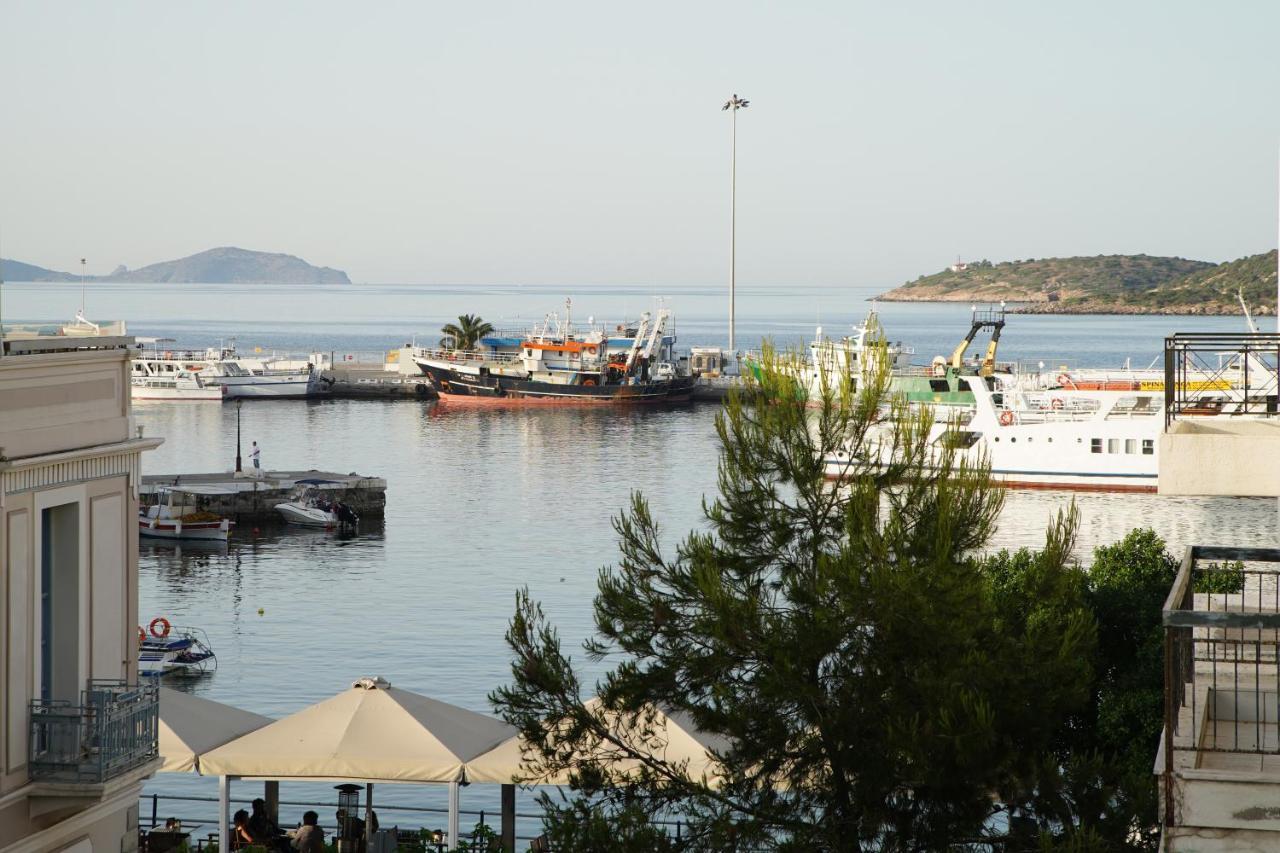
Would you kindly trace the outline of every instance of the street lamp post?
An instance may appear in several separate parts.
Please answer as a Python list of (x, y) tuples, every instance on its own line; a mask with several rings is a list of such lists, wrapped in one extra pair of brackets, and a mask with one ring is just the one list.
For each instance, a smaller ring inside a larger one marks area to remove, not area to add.
[(735, 332), (735, 273), (736, 251), (736, 114), (739, 109), (746, 108), (749, 104), (748, 100), (739, 98), (736, 93), (725, 103), (721, 110), (731, 110), (731, 229), (729, 283), (729, 351), (736, 353)]
[(242, 473), (241, 438), (241, 414), (242, 400), (237, 398), (236, 403), (237, 427), (237, 450), (235, 466), (235, 471), (237, 474)]

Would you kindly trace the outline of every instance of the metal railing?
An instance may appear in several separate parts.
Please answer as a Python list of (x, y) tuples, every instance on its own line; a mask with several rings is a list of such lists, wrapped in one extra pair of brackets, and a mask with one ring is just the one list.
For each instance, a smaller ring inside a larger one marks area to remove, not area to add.
[(1212, 765), (1214, 753), (1280, 756), (1280, 709), (1277, 705), (1277, 690), (1280, 685), (1280, 549), (1191, 546), (1187, 549), (1161, 614), (1164, 628), (1164, 708), (1165, 820), (1173, 825), (1173, 782), (1177, 753), (1190, 754), (1190, 767)]
[(119, 681), (90, 680), (77, 705), (65, 700), (33, 701), (30, 708), (29, 773), (32, 781), (99, 784), (147, 764), (158, 756), (159, 693), (157, 683), (129, 684)]
[(1179, 333), (1164, 339), (1164, 383), (1166, 427), (1181, 416), (1226, 415), (1277, 415), (1277, 391), (1280, 386), (1280, 333)]

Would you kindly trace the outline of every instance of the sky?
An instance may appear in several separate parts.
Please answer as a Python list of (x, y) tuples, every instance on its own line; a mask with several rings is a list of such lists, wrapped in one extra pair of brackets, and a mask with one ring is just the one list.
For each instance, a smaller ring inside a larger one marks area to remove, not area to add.
[(53, 269), (136, 267), (224, 245), (287, 253), (347, 271), (357, 283), (705, 285), (726, 281), (729, 255), (730, 117), (720, 106), (735, 92), (751, 102), (737, 117), (737, 278), (741, 285), (893, 286), (954, 261), (1141, 252), (1222, 261), (1276, 246), (1280, 3), (1272, 2), (747, 2), (241, 2), (0, 0), (0, 253)]

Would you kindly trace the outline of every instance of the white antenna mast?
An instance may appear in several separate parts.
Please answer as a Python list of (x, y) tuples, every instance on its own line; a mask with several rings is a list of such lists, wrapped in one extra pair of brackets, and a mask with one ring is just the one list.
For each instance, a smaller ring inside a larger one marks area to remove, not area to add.
[(81, 303), (79, 315), (80, 319), (86, 319), (85, 312), (86, 303), (85, 294), (86, 259), (82, 257), (80, 260), (81, 270)]

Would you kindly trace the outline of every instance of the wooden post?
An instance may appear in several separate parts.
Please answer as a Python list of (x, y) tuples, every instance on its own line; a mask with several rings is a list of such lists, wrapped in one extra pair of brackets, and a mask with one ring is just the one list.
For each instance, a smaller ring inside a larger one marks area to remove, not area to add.
[(264, 798), (266, 811), (273, 823), (279, 825), (279, 782), (275, 780), (264, 781)]
[(502, 784), (501, 789), (501, 820), (500, 841), (501, 850), (505, 853), (515, 853), (515, 784)]

